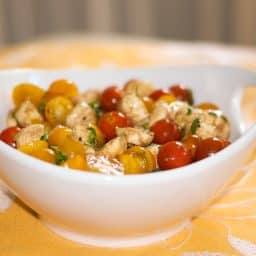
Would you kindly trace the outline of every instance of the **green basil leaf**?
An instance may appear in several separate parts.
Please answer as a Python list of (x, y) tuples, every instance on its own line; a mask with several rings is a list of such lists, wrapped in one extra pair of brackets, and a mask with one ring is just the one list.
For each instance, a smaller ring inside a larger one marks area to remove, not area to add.
[(88, 139), (86, 145), (92, 146), (96, 146), (97, 142), (97, 137), (96, 130), (92, 127), (88, 127), (87, 129), (89, 132)]
[(190, 130), (190, 134), (196, 134), (197, 127), (198, 129), (200, 126), (200, 120), (201, 119), (197, 118), (195, 119), (194, 119), (191, 125)]
[(100, 117), (101, 116), (103, 112), (100, 107), (100, 103), (97, 99), (96, 101), (89, 103), (89, 106), (94, 109), (95, 112), (97, 117)]

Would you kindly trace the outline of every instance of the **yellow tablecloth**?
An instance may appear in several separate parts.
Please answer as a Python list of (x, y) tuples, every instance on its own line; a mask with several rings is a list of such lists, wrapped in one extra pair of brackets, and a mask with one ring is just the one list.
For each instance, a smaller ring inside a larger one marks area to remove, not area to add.
[[(154, 256), (180, 255), (189, 256), (215, 256), (238, 255), (252, 256), (256, 254), (256, 168), (253, 168), (253, 157), (251, 162), (242, 170), (227, 188), (211, 205), (208, 209), (191, 220), (190, 224), (183, 230), (174, 236), (160, 243), (144, 247), (123, 249), (98, 248), (77, 244), (58, 237), (41, 224), (35, 213), (29, 209), (17, 199), (10, 208), (0, 214), (0, 255), (11, 256), (62, 255), (121, 256), (137, 255)], [(229, 47), (225, 49), (217, 46), (193, 45), (175, 43), (175, 45), (165, 42), (133, 42), (125, 43), (120, 41), (116, 48), (108, 41), (104, 45), (92, 43), (88, 39), (84, 41), (80, 39), (68, 41), (59, 40), (33, 43), (0, 51), (0, 67), (47, 67), (47, 62), (49, 67), (81, 66), (82, 65), (93, 66), (114, 64), (124, 66), (163, 64), (217, 63), (222, 64), (236, 64), (254, 68), (256, 63), (251, 59), (256, 50), (234, 49), (231, 53)], [(215, 54), (211, 51), (211, 56), (206, 49), (210, 47), (215, 50)], [(47, 53), (50, 57), (49, 63), (46, 58)], [(61, 49), (59, 43), (65, 46)], [(130, 49), (125, 54), (124, 49)], [(228, 62), (226, 56), (230, 57)], [(55, 59), (54, 64), (51, 59)], [(184, 54), (187, 50), (188, 54)]]

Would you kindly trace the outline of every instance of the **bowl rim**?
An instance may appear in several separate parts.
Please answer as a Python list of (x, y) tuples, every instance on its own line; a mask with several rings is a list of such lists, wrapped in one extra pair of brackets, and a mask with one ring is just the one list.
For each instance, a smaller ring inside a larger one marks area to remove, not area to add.
[[(252, 140), (256, 138), (256, 124), (254, 124), (229, 146), (216, 154), (212, 156), (185, 166), (173, 169), (142, 174), (120, 175), (112, 175), (80, 170), (72, 170), (46, 162), (20, 152), (1, 141), (0, 142), (0, 154), (8, 155), (11, 159), (15, 159), (15, 162), (19, 162), (23, 165), (31, 168), (36, 172), (43, 172), (46, 174), (52, 175), (61, 179), (65, 179), (72, 180), (84, 183), (97, 184), (113, 184), (118, 186), (129, 185), (160, 183), (164, 180), (176, 179), (177, 180), (192, 177), (190, 176), (198, 175), (205, 170), (204, 169), (213, 167), (226, 160), (231, 159), (233, 155), (241, 151), (241, 148), (248, 144), (252, 143)], [(86, 71), (103, 70), (101, 69), (74, 68), (68, 69), (34, 69), (20, 68), (18, 69), (6, 69), (0, 71), (0, 75), (6, 75), (18, 73), (43, 72), (58, 72), (81, 71)], [(256, 72), (242, 68), (229, 66), (209, 65), (195, 65), (193, 66), (164, 67), (134, 68), (114, 68), (121, 70), (145, 70), (173, 68), (177, 69), (178, 68), (203, 68), (201, 67), (224, 69), (230, 69), (244, 71), (256, 75)]]

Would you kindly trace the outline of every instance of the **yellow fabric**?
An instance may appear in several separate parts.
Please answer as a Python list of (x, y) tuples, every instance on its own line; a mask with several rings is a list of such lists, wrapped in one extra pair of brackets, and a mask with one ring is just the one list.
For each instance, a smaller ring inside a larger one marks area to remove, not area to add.
[[(30, 256), (45, 255), (49, 256), (54, 255), (64, 255), (117, 256), (129, 256), (133, 255), (142, 256), (165, 256), (170, 255), (201, 256), (256, 255), (256, 169), (249, 167), (254, 163), (248, 162), (249, 168), (242, 169), (240, 172), (218, 198), (217, 197), (210, 207), (199, 215), (192, 219), (190, 224), (183, 230), (174, 236), (160, 243), (138, 248), (120, 249), (98, 248), (77, 244), (66, 240), (57, 236), (49, 231), (46, 227), (42, 225), (37, 216), (22, 203), (18, 200), (15, 201), (11, 208), (0, 214), (0, 255), (9, 256)], [(138, 60), (143, 58), (131, 55), (126, 58), (123, 56), (121, 61), (123, 65), (132, 65)], [(112, 53), (105, 54), (106, 49), (97, 58), (106, 60), (107, 57), (109, 62), (117, 60), (112, 56), (116, 56), (120, 53)], [(40, 56), (36, 55), (38, 59), (34, 59), (27, 62), (27, 66), (40, 66)], [(15, 55), (15, 51), (8, 50), (8, 54)], [(89, 62), (88, 65), (93, 63), (93, 53)], [(45, 56), (45, 52), (39, 47), (42, 56)], [(24, 65), (19, 63), (14, 65), (22, 66)], [(131, 50), (135, 54), (136, 50)]]

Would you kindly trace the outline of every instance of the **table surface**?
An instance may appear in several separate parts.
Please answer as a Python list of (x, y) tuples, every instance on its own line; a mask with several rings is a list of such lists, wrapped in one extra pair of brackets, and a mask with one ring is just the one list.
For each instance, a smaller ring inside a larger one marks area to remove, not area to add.
[[(116, 249), (91, 247), (70, 242), (51, 233), (39, 220), (34, 212), (16, 198), (8, 209), (9, 200), (4, 192), (0, 192), (0, 255), (10, 256), (15, 255), (104, 255), (114, 256), (121, 255), (127, 256), (132, 255), (156, 255), (161, 256), (174, 255), (199, 256), (256, 255), (256, 172), (254, 156), (252, 156), (251, 161), (241, 170), (223, 193), (203, 212), (194, 218), (186, 228), (172, 237), (160, 243), (138, 248)], [(0, 68), (60, 68), (73, 67), (128, 66), (177, 65), (204, 64), (236, 65), (256, 70), (256, 49), (211, 44), (176, 42), (147, 39), (115, 38), (107, 38), (77, 35), (70, 37), (58, 37), (54, 39), (38, 41), (1, 49), (0, 54)], [(244, 101), (245, 108), (255, 114), (255, 102), (256, 95), (255, 91), (248, 91)]]

